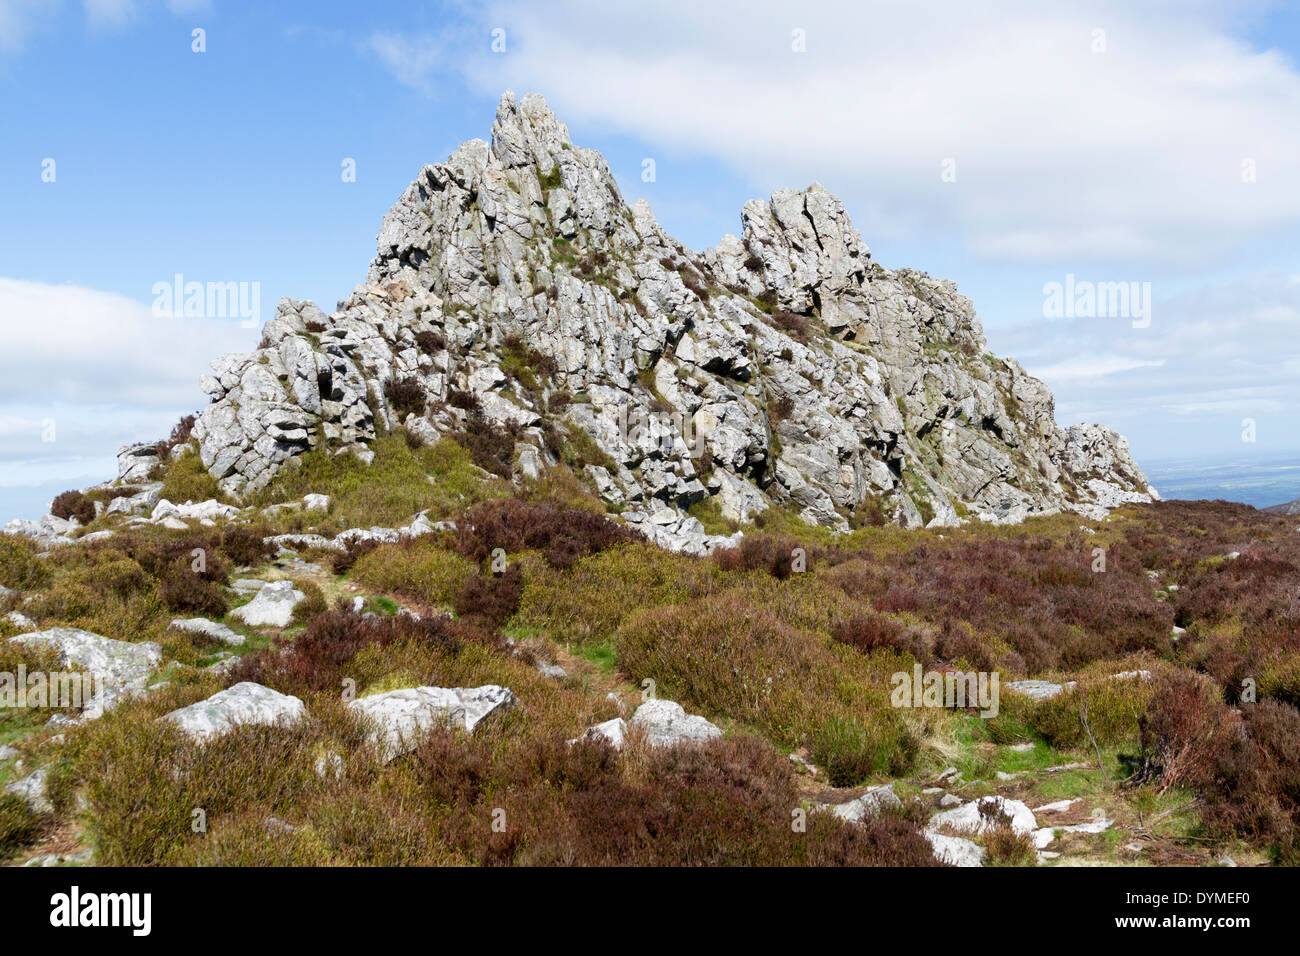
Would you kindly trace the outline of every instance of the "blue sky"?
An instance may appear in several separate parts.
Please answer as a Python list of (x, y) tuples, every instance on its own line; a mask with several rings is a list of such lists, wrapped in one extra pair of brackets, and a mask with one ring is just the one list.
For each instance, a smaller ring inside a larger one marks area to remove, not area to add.
[[(116, 445), (155, 438), (206, 400), (196, 385), (210, 357), (254, 344), (259, 334), (236, 319), (163, 319), (150, 313), (154, 284), (173, 279), (258, 284), (263, 321), (280, 296), (314, 299), (327, 310), (364, 277), (381, 216), (424, 163), (441, 161), (464, 139), (487, 136), (501, 91), (542, 92), (579, 143), (604, 152), (630, 200), (644, 196), (668, 231), (698, 250), (737, 230), (744, 200), (818, 180), (842, 198), (878, 262), (953, 279), (974, 300), (994, 351), (1015, 357), (1054, 388), (1060, 422), (1100, 421), (1124, 431), (1142, 463), (1175, 458), (1235, 463), (1300, 455), (1300, 358), (1300, 14), (1281, 5), (1249, 3), (913, 3), (660, 2), (648, 7), (590, 2), (457, 4), (237, 3), (232, 0), (0, 0), (0, 328), (0, 518), (37, 515), (60, 489), (112, 478)], [(1137, 329), (1126, 315), (1045, 316), (1044, 285), (1077, 281), (1150, 283), (1151, 324)], [(656, 181), (641, 180), (644, 158), (655, 159)], [(193, 52), (193, 30), (204, 30), (205, 52)], [(1242, 441), (1244, 420), (1253, 419), (1255, 442)], [(355, 183), (340, 176), (347, 159), (355, 161)]]

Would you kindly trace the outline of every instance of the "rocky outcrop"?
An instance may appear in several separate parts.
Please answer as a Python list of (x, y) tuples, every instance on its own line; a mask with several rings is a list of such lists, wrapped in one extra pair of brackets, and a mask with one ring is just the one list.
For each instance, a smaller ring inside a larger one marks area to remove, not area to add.
[(983, 834), (996, 825), (999, 820), (1006, 820), (1013, 832), (1020, 835), (1031, 834), (1038, 828), (1034, 813), (1023, 802), (998, 795), (991, 795), (964, 804), (958, 807), (938, 813), (930, 819), (927, 829), (933, 831), (949, 830), (979, 834)]
[[(402, 426), (429, 441), (467, 423), (510, 431), (520, 475), (558, 463), (569, 429), (581, 429), (606, 459), (585, 465), (580, 478), (662, 544), (703, 553), (723, 542), (682, 517), (682, 508), (714, 496), (723, 515), (741, 522), (772, 506), (790, 507), (810, 523), (845, 529), (856, 520), (893, 520), (909, 526), (956, 524), (966, 516), (1001, 523), (1068, 508), (1094, 517), (1119, 504), (1155, 497), (1120, 435), (1098, 426), (1058, 427), (1050, 391), (1013, 361), (989, 353), (974, 307), (950, 282), (877, 265), (840, 202), (818, 184), (746, 203), (741, 232), (698, 255), (665, 233), (644, 201), (626, 204), (602, 155), (577, 146), (540, 97), (504, 95), (488, 141), (470, 140), (443, 163), (425, 167), (384, 218), (366, 280), (328, 316), (311, 302), (282, 300), (257, 349), (217, 359), (202, 385), (213, 400), (193, 429), (204, 465), (232, 495), (259, 489), (309, 448), (370, 459), (369, 444), (381, 430)], [(148, 474), (149, 446), (123, 450), (123, 477)]]

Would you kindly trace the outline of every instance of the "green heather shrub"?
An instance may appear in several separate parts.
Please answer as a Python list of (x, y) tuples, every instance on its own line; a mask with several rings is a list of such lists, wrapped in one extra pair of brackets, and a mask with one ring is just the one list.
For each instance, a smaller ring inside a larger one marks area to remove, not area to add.
[(567, 571), (557, 571), (544, 562), (524, 560), (525, 584), (516, 624), (527, 629), (544, 630), (554, 641), (602, 641), (614, 633), (621, 622), (638, 610), (678, 604), (715, 590), (721, 574), (712, 562), (668, 553), (648, 544), (624, 543), (582, 559)]
[[(84, 548), (81, 554), (68, 556), (75, 563), (59, 572), (47, 589), (37, 596), (28, 613), (46, 623), (82, 628), (109, 637), (127, 640), (140, 640), (144, 634), (156, 632), (166, 611), (162, 585), (133, 559), (114, 549), (100, 548)], [(195, 578), (195, 588), (202, 592), (207, 583)]]
[[(1112, 680), (1107, 676), (1094, 675), (1090, 677), (1081, 677), (1077, 688), (1033, 705), (1028, 715), (1029, 724), (1052, 745), (1060, 749), (1072, 749), (1091, 746), (1084, 728), (1082, 704), (1086, 701), (1087, 725), (1099, 746), (1127, 745), (1136, 746), (1140, 732), (1139, 725), (1152, 697), (1152, 683), (1139, 679)], [(1013, 694), (1005, 693), (1000, 696), (1004, 701)]]
[(325, 449), (316, 449), (298, 458), (298, 466), (282, 470), (268, 487), (254, 497), (252, 503), (261, 506), (298, 500), (308, 493), (328, 494), (334, 500), (330, 518), (338, 527), (403, 526), (418, 512), (428, 509), (432, 520), (454, 517), (470, 504), (509, 492), (509, 484), (486, 479), (474, 463), (470, 452), (447, 438), (430, 447), (409, 448), (402, 434), (395, 433), (376, 439), (370, 446), (376, 457), (369, 467), (351, 455), (331, 456)]
[(196, 451), (192, 450), (174, 460), (165, 459), (162, 465), (162, 473), (160, 479), (163, 483), (161, 497), (176, 503), (191, 501), (197, 502), (213, 499), (224, 501), (229, 500), (221, 492), (215, 478), (204, 468), (200, 457)]
[(1260, 699), (1275, 699), (1300, 708), (1300, 653), (1293, 653), (1277, 656), (1264, 667), (1258, 681), (1258, 692)]
[(41, 831), (41, 820), (28, 807), (24, 800), (13, 794), (0, 791), (0, 858), (6, 856), (33, 841)]
[(356, 560), (352, 568), (352, 579), (373, 589), (406, 596), (435, 607), (449, 607), (467, 579), (476, 572), (471, 562), (444, 547), (436, 535), (423, 535), (392, 546), (386, 545), (371, 549)]
[(48, 580), (49, 574), (41, 559), (36, 556), (39, 549), (32, 540), (16, 535), (0, 533), (0, 586), (21, 590), (33, 589), (42, 586)]
[(715, 496), (710, 496), (692, 504), (688, 509), (689, 514), (699, 520), (707, 533), (729, 535), (738, 530), (741, 524), (723, 516), (720, 506)]
[[(842, 781), (861, 771), (904, 773), (917, 755), (918, 743), (899, 711), (889, 705), (889, 675), (910, 668), (910, 660), (893, 654), (864, 655), (794, 627), (775, 614), (753, 607), (741, 593), (726, 592), (666, 608), (653, 608), (635, 612), (619, 630), (616, 646), (619, 669), (635, 683), (652, 678), (660, 696), (669, 697), (708, 716), (723, 716), (752, 727), (789, 746), (812, 742), (815, 763), (829, 756), (844, 766)], [(849, 723), (858, 720), (861, 733)]]
[(306, 624), (315, 616), (328, 610), (328, 603), (321, 587), (313, 581), (305, 579), (295, 579), (293, 583), (295, 588), (303, 593), (304, 597), (293, 609), (292, 618), (295, 623)]
[(988, 866), (1034, 866), (1037, 862), (1037, 852), (1033, 837), (1028, 833), (1017, 832), (1013, 827), (1011, 817), (995, 803), (981, 803), (979, 809), (981, 817), (990, 825), (982, 832), (982, 839), (988, 854)]

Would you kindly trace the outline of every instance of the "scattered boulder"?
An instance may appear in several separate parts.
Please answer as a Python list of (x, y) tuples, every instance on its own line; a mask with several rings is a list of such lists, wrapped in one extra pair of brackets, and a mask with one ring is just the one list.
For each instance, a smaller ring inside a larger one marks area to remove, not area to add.
[(269, 582), (261, 587), (252, 601), (230, 612), (231, 616), (240, 620), (249, 626), (285, 628), (290, 623), (295, 606), (306, 597), (304, 593), (295, 589), (290, 581)]
[(48, 767), (43, 767), (19, 780), (10, 784), (5, 787), (6, 792), (16, 795), (26, 803), (28, 807), (33, 813), (44, 814), (53, 812), (54, 807), (46, 793), (46, 784), (48, 773)]
[(97, 716), (104, 710), (111, 709), (121, 698), (143, 692), (150, 673), (161, 660), (162, 648), (155, 642), (134, 643), (107, 638), (84, 630), (72, 628), (55, 628), (14, 637), (10, 639), (27, 647), (50, 647), (57, 651), (61, 663), (80, 669), (94, 677), (98, 701), (86, 708), (86, 716)]
[(226, 625), (203, 618), (176, 619), (169, 624), (170, 629), (182, 631), (187, 633), (194, 634), (232, 646), (239, 646), (245, 643), (245, 637), (234, 631)]
[(26, 615), (18, 611), (11, 611), (6, 615), (6, 619), (13, 625), (21, 630), (35, 630), (37, 626), (33, 620)]
[(204, 700), (169, 713), (158, 719), (177, 724), (187, 736), (199, 740), (207, 740), (224, 734), (242, 725), (265, 725), (294, 726), (306, 715), (305, 704), (297, 697), (280, 693), (262, 685), (250, 682), (240, 682)]
[(1112, 826), (1114, 821), (1103, 816), (1084, 823), (1041, 828), (1034, 830), (1032, 835), (1036, 848), (1040, 850), (1044, 849), (1057, 839), (1061, 834), (1070, 833), (1096, 834), (1104, 832)]
[(621, 750), (625, 744), (627, 733), (627, 723), (621, 718), (614, 718), (588, 728), (580, 738), (569, 741), (570, 745), (580, 740), (591, 740), (602, 739), (608, 742), (617, 750)]
[(379, 746), (383, 761), (387, 762), (412, 750), (419, 744), (421, 736), (437, 725), (449, 725), (471, 733), (488, 715), (512, 707), (517, 700), (508, 688), (495, 685), (485, 685), (474, 688), (444, 688), (425, 686), (396, 690), (362, 697), (349, 703), (348, 708), (356, 713), (371, 727), (371, 741)]
[(239, 509), (233, 506), (223, 504), (215, 500), (209, 500), (197, 503), (187, 501), (183, 504), (177, 505), (163, 498), (155, 505), (150, 516), (152, 521), (159, 522), (168, 518), (197, 520), (201, 522), (210, 522), (216, 519), (227, 519), (239, 514)]
[(635, 712), (630, 723), (644, 734), (649, 744), (656, 746), (669, 746), (682, 743), (698, 743), (722, 736), (722, 730), (703, 717), (695, 715), (687, 715), (682, 707), (673, 701), (652, 699), (643, 703)]
[(927, 830), (921, 834), (931, 844), (935, 859), (942, 863), (958, 867), (983, 867), (986, 854), (985, 849), (968, 839), (935, 833)]
[(1021, 680), (1004, 683), (1003, 687), (1011, 691), (1036, 700), (1050, 700), (1063, 692), (1065, 685), (1042, 680)]
[(154, 467), (160, 464), (157, 443), (139, 443), (118, 448), (117, 456), (119, 479), (122, 484), (133, 484), (147, 480)]
[(982, 834), (992, 826), (980, 810), (990, 807), (997, 809), (999, 816), (1010, 816), (1012, 830), (1019, 834), (1029, 834), (1037, 829), (1037, 821), (1032, 811), (1023, 802), (995, 795), (968, 802), (959, 807), (936, 814), (930, 820), (926, 830), (950, 829), (959, 832)]
[(859, 797), (840, 804), (819, 804), (818, 809), (828, 810), (840, 819), (853, 823), (860, 823), (884, 810), (901, 808), (901, 801), (894, 792), (892, 783), (872, 788)]

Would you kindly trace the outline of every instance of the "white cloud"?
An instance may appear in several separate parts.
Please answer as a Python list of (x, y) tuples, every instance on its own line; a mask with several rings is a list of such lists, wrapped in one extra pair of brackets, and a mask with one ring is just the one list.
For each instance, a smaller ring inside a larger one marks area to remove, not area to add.
[(177, 16), (184, 16), (199, 13), (206, 13), (211, 11), (211, 5), (210, 0), (167, 0), (167, 7), (171, 13)]
[(446, 37), (427, 34), (411, 37), (382, 31), (371, 34), (364, 46), (399, 82), (430, 96), (434, 94), (435, 86), (432, 80), (433, 73), (447, 64), (451, 46)]
[(82, 0), (88, 27), (94, 30), (108, 30), (120, 28), (134, 19), (139, 11), (134, 0)]
[(3, 318), (5, 349), (0, 358), (0, 403), (49, 401), (112, 402), (141, 405), (192, 403), (199, 375), (207, 370), (208, 361), (225, 352), (254, 346), (258, 333), (234, 320), (163, 318), (153, 315), (149, 306), (124, 296), (70, 285), (56, 285), (0, 278), (0, 314)]
[(163, 438), (181, 416), (203, 407), (209, 401), (197, 385), (211, 360), (227, 352), (252, 349), (259, 333), (236, 320), (157, 318), (148, 305), (115, 294), (83, 288), (0, 278), (0, 331), (6, 346), (0, 354), (0, 487), (38, 485), (57, 478), (96, 474), (101, 481), (116, 477), (112, 456), (121, 444)]
[(1260, 444), (1279, 452), (1300, 450), (1300, 436), (1293, 427), (1300, 401), (1300, 276), (1262, 273), (1157, 301), (1151, 327), (1136, 330), (1128, 319), (1040, 320), (1023, 325), (989, 330), (990, 346), (999, 354), (1012, 356), (1051, 387), (1057, 399), (1057, 419), (1067, 422), (1101, 421), (1126, 433), (1139, 451), (1162, 456), (1239, 448), (1243, 418), (1256, 419)]
[(1120, 373), (1148, 367), (1161, 367), (1165, 360), (1145, 360), (1113, 355), (1100, 355), (1072, 359), (1049, 366), (1035, 369), (1035, 375), (1046, 380), (1057, 382), (1077, 380), (1095, 380)]
[(41, 19), (57, 12), (60, 0), (0, 0), (0, 53), (15, 53), (24, 49), (29, 36), (42, 25)]
[[(421, 39), (378, 34), (371, 48), (404, 84), (429, 92), (439, 72), (457, 73), (483, 93), (541, 91), (563, 119), (601, 124), (673, 150), (684, 148), (721, 159), (761, 189), (821, 181), (846, 200), (865, 236), (955, 234), (978, 256), (1014, 261), (1117, 260), (1204, 262), (1264, 228), (1300, 222), (1300, 83), (1294, 64), (1275, 51), (1256, 51), (1226, 31), (1256, 6), (1249, 3), (1011, 2), (992, 7), (960, 0), (873, 4), (842, 2), (793, 6), (773, 0), (668, 0), (648, 5), (579, 0), (542, 5), (512, 2), (493, 3), (478, 16), (463, 48), (446, 57)], [(506, 29), (507, 53), (486, 54), (491, 28)], [(806, 31), (807, 53), (791, 52), (792, 30)], [(941, 161), (956, 160), (956, 182), (941, 182)], [(1093, 29), (1105, 29), (1106, 52), (1093, 53)], [(1242, 183), (1242, 163), (1253, 162), (1258, 182)]]

